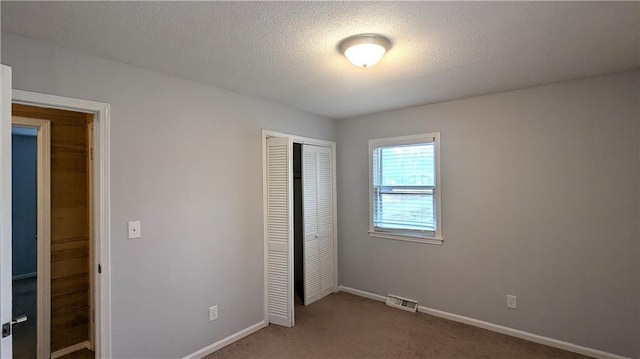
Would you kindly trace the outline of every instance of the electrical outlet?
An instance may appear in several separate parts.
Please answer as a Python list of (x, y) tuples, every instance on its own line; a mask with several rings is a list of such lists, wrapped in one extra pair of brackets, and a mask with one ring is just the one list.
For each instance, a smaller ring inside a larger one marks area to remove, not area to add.
[(513, 295), (507, 295), (507, 308), (516, 310), (517, 308), (517, 296)]
[(213, 321), (217, 319), (218, 317), (218, 309), (217, 305), (216, 305), (209, 308), (209, 321)]

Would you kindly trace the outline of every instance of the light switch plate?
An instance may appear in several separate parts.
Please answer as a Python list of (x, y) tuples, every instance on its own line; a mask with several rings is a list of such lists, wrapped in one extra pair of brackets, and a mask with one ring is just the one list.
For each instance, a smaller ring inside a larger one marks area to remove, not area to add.
[(133, 239), (140, 238), (141, 236), (141, 225), (140, 221), (131, 221), (129, 222), (128, 223), (128, 237), (129, 239)]

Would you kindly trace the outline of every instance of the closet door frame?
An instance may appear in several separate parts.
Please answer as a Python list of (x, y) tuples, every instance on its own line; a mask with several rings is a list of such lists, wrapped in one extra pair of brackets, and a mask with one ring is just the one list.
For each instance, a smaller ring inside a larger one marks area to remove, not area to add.
[[(264, 273), (264, 286), (263, 290), (264, 298), (264, 317), (265, 325), (269, 324), (268, 303), (268, 279), (267, 256), (268, 252), (267, 233), (267, 186), (267, 161), (266, 154), (267, 138), (276, 137), (286, 137), (291, 138), (292, 142), (304, 145), (311, 145), (329, 148), (331, 149), (332, 172), (332, 182), (333, 190), (332, 196), (333, 218), (333, 236), (334, 240), (333, 247), (333, 273), (334, 293), (338, 291), (338, 254), (337, 249), (338, 245), (337, 226), (337, 201), (336, 178), (336, 142), (317, 139), (290, 134), (267, 130), (262, 130), (263, 182), (263, 232), (264, 254), (263, 269)], [(290, 272), (294, 270), (292, 261)], [(289, 210), (293, 213), (293, 204)], [(291, 285), (293, 290), (294, 283), (292, 281)]]

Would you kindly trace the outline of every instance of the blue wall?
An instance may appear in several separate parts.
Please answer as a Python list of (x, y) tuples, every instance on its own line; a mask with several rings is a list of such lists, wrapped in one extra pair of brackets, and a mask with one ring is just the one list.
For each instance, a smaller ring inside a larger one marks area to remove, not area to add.
[(12, 240), (13, 244), (13, 277), (20, 275), (36, 272), (37, 264), (37, 241), (35, 237), (37, 233), (37, 137), (12, 134), (12, 141), (12, 218), (13, 232)]

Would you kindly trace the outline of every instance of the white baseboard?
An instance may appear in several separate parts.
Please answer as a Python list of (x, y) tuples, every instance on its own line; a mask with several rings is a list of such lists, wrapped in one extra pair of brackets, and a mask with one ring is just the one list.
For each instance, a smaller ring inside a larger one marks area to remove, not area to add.
[[(427, 314), (454, 321), (496, 332), (533, 342), (568, 351), (600, 359), (628, 359), (630, 358), (574, 344), (551, 338), (503, 326), (468, 317), (442, 311), (422, 306), (418, 306), (418, 311)], [(370, 299), (383, 302), (386, 300), (385, 296), (339, 285), (339, 290)]]
[(199, 359), (220, 349), (253, 333), (267, 326), (268, 325), (264, 320), (244, 329), (229, 336), (219, 341), (205, 347), (199, 350), (182, 358), (184, 359)]
[(341, 291), (345, 292), (377, 301), (384, 302), (386, 301), (386, 296), (381, 295), (377, 294), (348, 287), (343, 286), (339, 286), (338, 288), (340, 292)]
[(38, 277), (36, 272), (30, 272), (32, 273), (27, 273), (13, 276), (12, 279), (13, 280), (20, 280), (25, 279)]
[(51, 359), (56, 359), (72, 353), (81, 350), (85, 349), (90, 349), (91, 345), (92, 344), (88, 341), (83, 341), (83, 342), (64, 348), (55, 352), (51, 353)]

